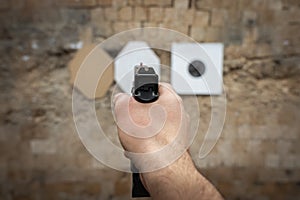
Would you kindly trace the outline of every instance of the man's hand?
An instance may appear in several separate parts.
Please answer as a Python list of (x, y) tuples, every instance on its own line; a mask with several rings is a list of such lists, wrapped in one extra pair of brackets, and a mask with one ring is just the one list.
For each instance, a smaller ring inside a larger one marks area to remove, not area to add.
[(170, 144), (180, 134), (184, 134), (188, 133), (187, 126), (188, 117), (183, 108), (181, 99), (173, 90), (170, 84), (162, 83), (159, 88), (160, 97), (156, 102), (145, 104), (137, 102), (134, 98), (126, 94), (117, 94), (114, 99), (115, 105), (115, 114), (117, 122), (119, 138), (123, 146), (127, 151), (137, 153), (148, 153), (156, 151), (168, 144)]
[[(147, 154), (160, 152), (160, 150), (169, 145), (170, 152), (176, 154), (180, 153), (175, 162), (171, 163), (167, 166), (161, 169), (151, 172), (141, 174), (141, 180), (153, 199), (223, 199), (217, 191), (196, 169), (189, 154), (186, 149), (188, 145), (189, 138), (188, 123), (188, 117), (183, 108), (182, 102), (181, 98), (177, 95), (169, 84), (161, 83), (159, 89), (160, 97), (155, 103), (143, 104), (135, 101), (133, 97), (125, 94), (117, 94), (114, 99), (115, 107), (115, 114), (117, 122), (119, 138), (124, 149), (130, 152)], [(152, 164), (153, 166), (162, 162), (170, 156), (170, 154), (163, 155), (157, 154), (149, 160), (136, 160), (127, 153), (127, 157), (131, 159), (135, 166), (140, 170)]]

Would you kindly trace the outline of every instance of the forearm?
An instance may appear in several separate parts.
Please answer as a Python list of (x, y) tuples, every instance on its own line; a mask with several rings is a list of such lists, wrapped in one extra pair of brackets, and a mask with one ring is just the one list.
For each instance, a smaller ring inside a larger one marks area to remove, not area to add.
[(189, 154), (186, 152), (176, 161), (171, 165), (167, 167), (157, 171), (149, 173), (142, 174), (142, 178), (146, 188), (147, 188), (150, 193), (152, 198), (156, 200), (161, 199), (170, 199), (174, 200), (179, 199), (203, 199), (218, 200), (222, 198), (218, 191), (197, 171)]

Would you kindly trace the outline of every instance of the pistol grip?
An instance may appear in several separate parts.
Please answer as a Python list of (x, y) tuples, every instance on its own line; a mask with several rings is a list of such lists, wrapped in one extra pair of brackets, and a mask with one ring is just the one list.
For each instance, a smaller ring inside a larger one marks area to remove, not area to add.
[[(150, 195), (148, 191), (147, 191), (142, 183), (140, 178), (140, 174), (138, 173), (133, 173), (132, 176), (132, 196), (133, 198), (142, 197), (150, 197)], [(133, 164), (131, 164), (132, 171), (137, 171)]]

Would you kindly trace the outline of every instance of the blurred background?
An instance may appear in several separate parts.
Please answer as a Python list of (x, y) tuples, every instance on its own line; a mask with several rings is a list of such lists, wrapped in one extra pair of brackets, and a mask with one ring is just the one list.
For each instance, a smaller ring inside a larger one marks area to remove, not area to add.
[[(72, 88), (68, 64), (85, 41), (100, 42), (116, 33), (133, 28), (148, 27), (163, 27), (173, 29), (193, 37), (197, 42), (224, 42), (224, 81), (227, 98), (227, 111), (225, 125), (221, 137), (216, 146), (209, 156), (202, 160), (197, 160), (197, 151), (192, 155), (198, 168), (220, 191), (226, 199), (300, 199), (300, 75), (300, 0), (0, 0), (0, 7), (0, 164), (0, 199), (6, 200), (51, 199), (129, 199), (131, 190), (131, 175), (117, 171), (102, 165), (89, 154), (80, 141), (73, 122), (71, 102)], [(201, 123), (207, 125), (210, 119), (210, 97), (198, 97), (204, 119)], [(110, 89), (106, 96), (95, 102), (103, 114), (110, 112)], [(155, 50), (164, 65), (170, 65), (170, 52)], [(106, 49), (113, 58), (120, 50), (120, 45), (111, 46)], [(107, 125), (106, 129), (115, 131), (115, 124), (104, 117), (101, 122)]]

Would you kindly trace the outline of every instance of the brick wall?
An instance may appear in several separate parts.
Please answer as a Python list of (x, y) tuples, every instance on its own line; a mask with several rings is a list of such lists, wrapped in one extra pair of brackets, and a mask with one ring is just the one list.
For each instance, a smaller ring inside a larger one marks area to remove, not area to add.
[[(76, 50), (70, 46), (82, 40), (82, 34), (86, 29), (91, 28), (93, 41), (101, 41), (116, 33), (133, 28), (146, 27), (161, 27), (170, 28), (188, 35), (200, 42), (220, 42), (225, 43), (224, 81), (227, 97), (226, 122), (221, 138), (209, 156), (201, 161), (197, 157), (201, 138), (195, 142), (191, 149), (192, 155), (197, 166), (204, 175), (213, 182), (227, 199), (300, 199), (299, 187), (300, 175), (300, 140), (300, 93), (299, 88), (300, 62), (300, 5), (298, 0), (63, 0), (50, 1), (43, 0), (1, 0), (0, 5), (0, 51), (1, 55), (0, 70), (1, 107), (0, 112), (0, 199), (128, 199), (130, 192), (130, 175), (110, 169), (101, 164), (89, 155), (77, 136), (72, 118), (71, 101), (72, 89), (69, 84), (69, 75), (66, 66)], [(115, 126), (111, 118), (101, 118), (101, 113), (110, 113), (109, 95), (96, 102), (101, 121), (110, 132), (115, 133)], [(199, 97), (202, 119), (199, 134), (203, 133), (210, 120), (210, 99), (206, 97)], [(163, 64), (169, 64), (170, 53), (156, 50)], [(115, 55), (119, 49), (118, 45), (108, 50)]]
[[(224, 1), (216, 0), (211, 1), (207, 0), (146, 0), (134, 1), (126, 0), (122, 1), (118, 0), (71, 0), (41, 1), (34, 0), (20, 1), (16, 0), (12, 1), (4, 0), (0, 5), (1, 10), (11, 16), (16, 22), (23, 21), (48, 23), (54, 21), (55, 24), (61, 21), (66, 21), (66, 13), (71, 12), (76, 16), (76, 11), (80, 12), (87, 11), (87, 25), (92, 26), (94, 30), (94, 35), (100, 37), (108, 37), (121, 31), (136, 28), (153, 26), (169, 28), (179, 31), (192, 37), (196, 40), (202, 42), (222, 42), (229, 45), (240, 45), (239, 56), (256, 57), (277, 55), (299, 53), (299, 37), (295, 36), (299, 23), (299, 5), (298, 1), (282, 0), (228, 0)], [(61, 10), (56, 12), (52, 10)]]

